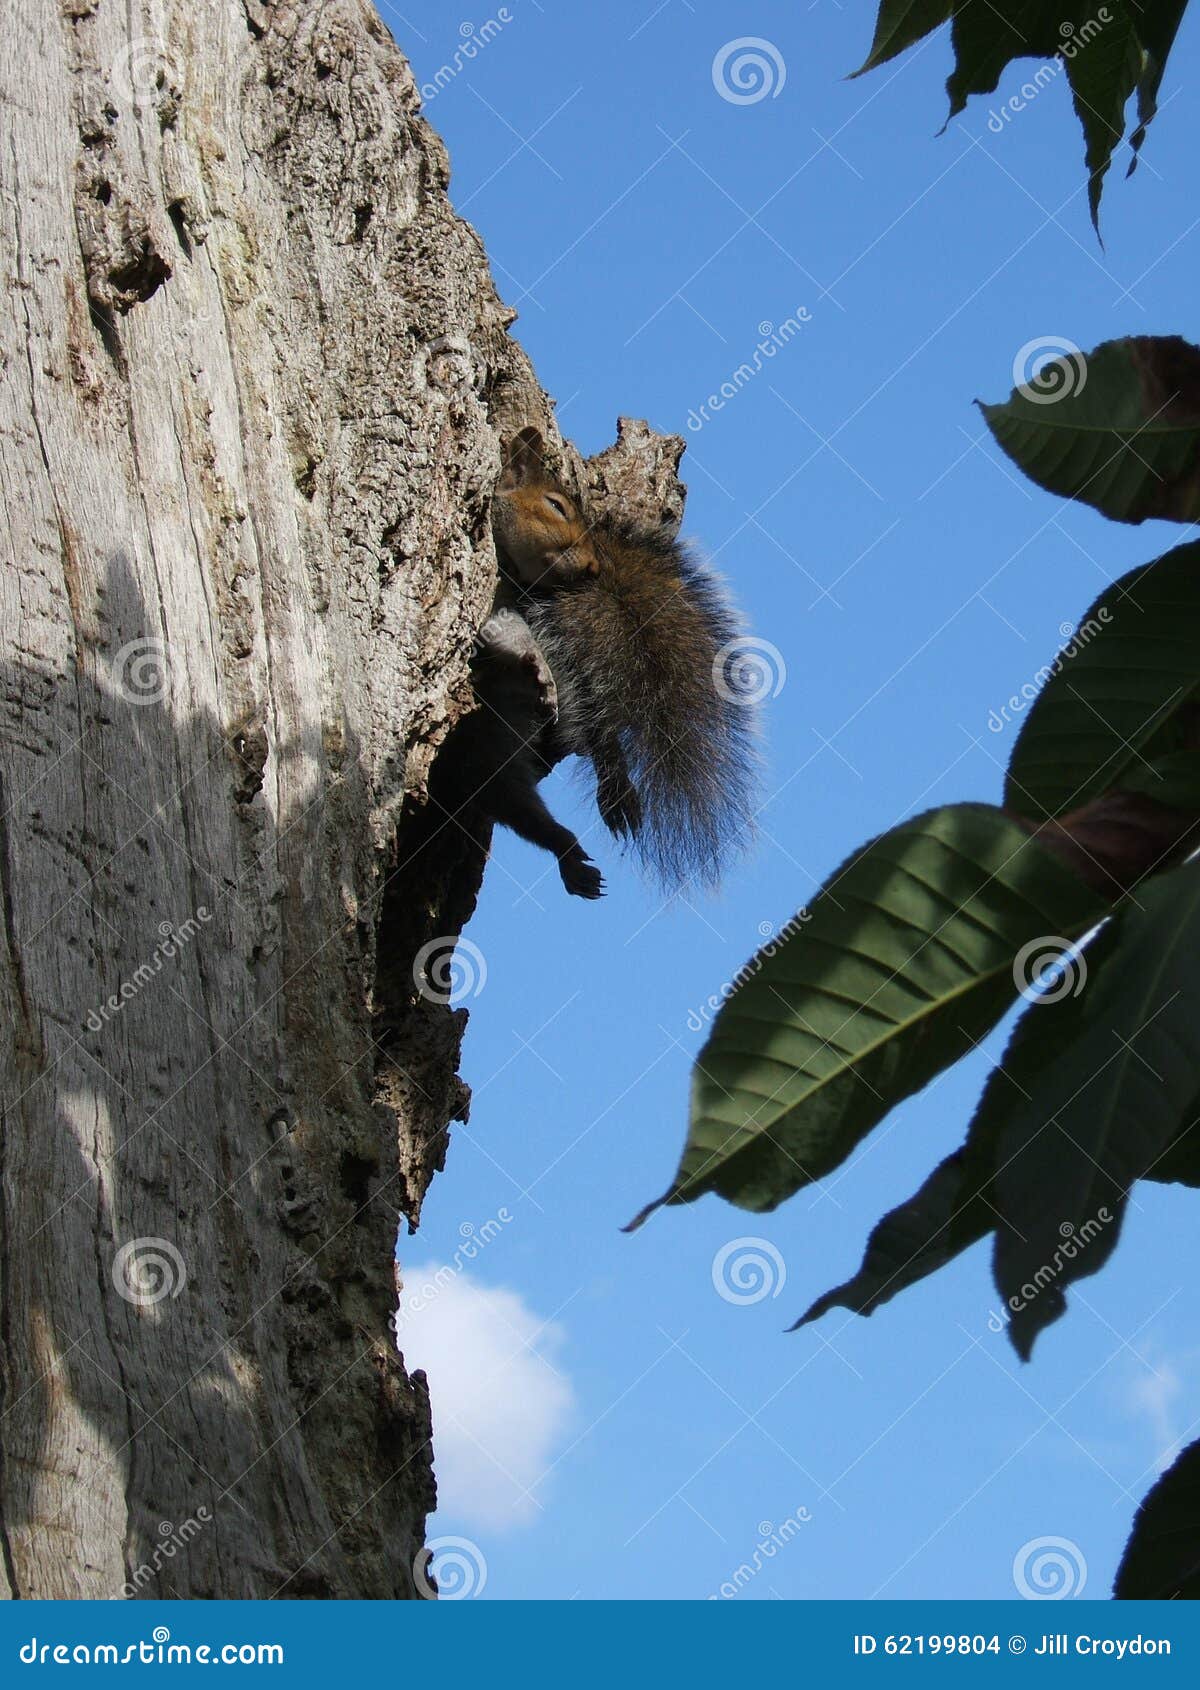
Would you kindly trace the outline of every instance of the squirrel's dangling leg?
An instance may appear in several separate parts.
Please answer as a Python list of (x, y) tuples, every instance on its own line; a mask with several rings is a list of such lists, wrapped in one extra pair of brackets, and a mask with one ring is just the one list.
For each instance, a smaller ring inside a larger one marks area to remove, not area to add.
[(604, 894), (602, 873), (587, 855), (577, 837), (567, 828), (556, 821), (537, 791), (536, 774), (523, 759), (517, 758), (480, 793), (480, 802), (494, 821), (506, 826), (531, 843), (551, 852), (556, 856), (564, 886), (569, 893), (589, 899), (597, 899)]

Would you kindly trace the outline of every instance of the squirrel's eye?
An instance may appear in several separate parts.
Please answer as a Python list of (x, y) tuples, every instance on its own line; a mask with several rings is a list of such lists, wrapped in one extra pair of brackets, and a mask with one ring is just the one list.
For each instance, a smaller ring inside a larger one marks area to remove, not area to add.
[(565, 500), (555, 495), (546, 494), (544, 498), (545, 502), (556, 514), (565, 519), (570, 519), (570, 510)]

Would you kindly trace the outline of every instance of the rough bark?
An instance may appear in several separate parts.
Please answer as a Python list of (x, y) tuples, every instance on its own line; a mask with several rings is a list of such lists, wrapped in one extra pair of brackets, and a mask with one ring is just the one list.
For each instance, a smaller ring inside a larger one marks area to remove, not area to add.
[[(465, 1014), (433, 1000), (413, 959), (433, 937), (452, 939), (472, 907), (488, 842), (429, 818), (423, 786), (435, 748), (469, 700), (468, 655), (496, 585), (487, 514), (502, 432), (528, 420), (558, 438), (473, 232), (449, 208), (447, 161), (392, 37), (362, 0), (0, 0), (1, 483), (7, 521), (0, 605), (4, 671), (0, 732), (0, 1338), (0, 1581), (11, 1597), (409, 1597), (433, 1487), (426, 1382), (405, 1372), (391, 1333), (397, 1217), (415, 1217), (467, 1094), (456, 1073)], [(677, 442), (635, 426), (588, 471), (568, 451), (563, 463), (602, 496), (681, 513)]]

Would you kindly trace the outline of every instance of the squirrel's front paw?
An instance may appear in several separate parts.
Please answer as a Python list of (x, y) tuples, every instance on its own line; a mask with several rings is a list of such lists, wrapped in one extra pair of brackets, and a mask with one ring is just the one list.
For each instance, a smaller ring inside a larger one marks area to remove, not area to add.
[(479, 651), (494, 660), (502, 660), (514, 664), (529, 681), (536, 714), (552, 721), (558, 717), (558, 698), (555, 680), (545, 657), (524, 618), (516, 610), (505, 608), (493, 613), (480, 630), (477, 643)]
[(534, 645), (532, 649), (522, 653), (521, 660), (534, 685), (538, 712), (551, 721), (558, 720), (558, 698), (556, 684), (552, 673), (540, 648)]
[(604, 893), (604, 881), (600, 870), (587, 856), (579, 846), (565, 854), (558, 861), (564, 886), (568, 893), (592, 900), (600, 898)]

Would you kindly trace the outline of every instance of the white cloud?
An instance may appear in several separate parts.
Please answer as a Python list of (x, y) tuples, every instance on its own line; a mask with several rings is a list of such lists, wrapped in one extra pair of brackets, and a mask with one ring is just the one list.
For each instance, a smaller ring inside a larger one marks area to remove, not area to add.
[[(496, 1531), (525, 1523), (537, 1514), (543, 1491), (529, 1494), (544, 1476), (564, 1440), (573, 1409), (573, 1389), (553, 1356), (564, 1338), (561, 1328), (541, 1320), (515, 1291), (480, 1286), (463, 1273), (451, 1274), (432, 1263), (403, 1267), (407, 1313), (399, 1337), (407, 1368), (423, 1368), (428, 1376), (432, 1404), (439, 1513)], [(437, 1292), (424, 1301), (418, 1293), (436, 1280)]]
[(1156, 1452), (1154, 1466), (1160, 1474), (1173, 1463), (1181, 1448), (1176, 1409), (1183, 1392), (1183, 1381), (1177, 1368), (1171, 1359), (1160, 1357), (1153, 1359), (1149, 1345), (1141, 1345), (1138, 1351), (1145, 1366), (1127, 1387), (1130, 1411), (1148, 1421)]
[(1180, 1451), (1180, 1436), (1175, 1429), (1175, 1405), (1183, 1392), (1183, 1382), (1169, 1362), (1159, 1362), (1157, 1370), (1142, 1379), (1138, 1379), (1131, 1388), (1132, 1408), (1148, 1420), (1157, 1453), (1154, 1463), (1160, 1472), (1166, 1471)]

